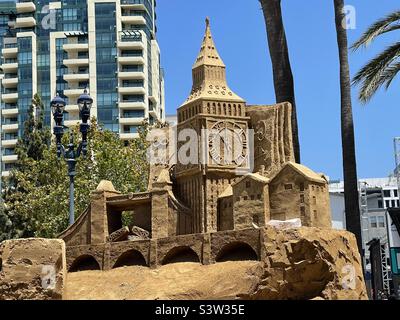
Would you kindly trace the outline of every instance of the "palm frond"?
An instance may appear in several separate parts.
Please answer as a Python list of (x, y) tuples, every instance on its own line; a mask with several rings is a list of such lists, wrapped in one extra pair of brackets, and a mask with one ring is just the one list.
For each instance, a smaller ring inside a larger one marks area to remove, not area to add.
[(384, 78), (385, 86), (386, 91), (390, 86), (392, 82), (396, 76), (400, 71), (400, 62), (398, 62), (391, 65), (387, 68), (382, 76)]
[(395, 30), (400, 29), (400, 11), (396, 11), (379, 20), (372, 25), (361, 37), (361, 38), (352, 45), (351, 48), (354, 51), (362, 47), (366, 47), (370, 44), (379, 36), (385, 33)]
[(385, 79), (390, 79), (390, 74), (391, 69), (389, 68), (392, 64), (400, 55), (400, 42), (397, 42), (379, 54), (362, 68), (356, 75), (353, 79), (353, 85), (360, 84), (361, 82), (361, 87), (359, 95), (359, 100), (363, 103), (367, 103), (376, 92), (386, 81)]

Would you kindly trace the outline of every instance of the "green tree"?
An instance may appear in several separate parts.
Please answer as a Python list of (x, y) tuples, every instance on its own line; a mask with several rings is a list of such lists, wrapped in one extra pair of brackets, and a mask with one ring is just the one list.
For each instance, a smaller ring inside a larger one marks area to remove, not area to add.
[(264, 16), (265, 23), (267, 31), (269, 49), (273, 70), (273, 74), (275, 94), (277, 103), (286, 102), (290, 102), (292, 105), (292, 121), (293, 143), (294, 151), (296, 162), (300, 163), (300, 150), (298, 126), (296, 100), (295, 101), (294, 81), (290, 62), (289, 53), (284, 25), (283, 23), (281, 7), (281, 0), (259, 0), (261, 4)]
[(346, 221), (346, 225), (347, 229), (355, 234), (360, 252), (362, 253), (362, 244), (359, 202), (356, 157), (355, 148), (354, 128), (352, 108), (350, 70), (348, 60), (348, 48), (347, 31), (344, 26), (345, 17), (344, 12), (344, 0), (334, 0), (335, 20), (339, 53), (340, 71), (341, 103), (341, 124), (342, 142), (343, 164), (344, 186)]
[[(381, 52), (364, 66), (360, 69), (354, 78), (352, 83), (360, 85), (359, 100), (363, 103), (367, 103), (382, 86), (387, 90), (400, 70), (400, 42), (396, 42)], [(371, 25), (363, 35), (352, 45), (352, 49), (355, 51), (363, 47), (367, 47), (378, 37), (400, 29), (400, 11), (395, 11)]]
[(29, 158), (33, 160), (37, 160), (42, 159), (44, 150), (45, 150), (49, 147), (51, 140), (51, 133), (49, 129), (44, 126), (44, 107), (40, 97), (38, 94), (35, 94), (31, 104), (28, 110), (28, 117), (24, 124), (24, 129), (22, 137), (19, 138), (19, 142), (16, 147), (16, 153), (20, 159), (24, 160), (25, 158)]
[(15, 152), (18, 156), (17, 167), (18, 171), (12, 171), (10, 176), (5, 182), (2, 187), (4, 189), (0, 210), (0, 240), (6, 238), (25, 237), (33, 235), (30, 224), (31, 219), (29, 214), (16, 214), (13, 207), (24, 201), (24, 195), (30, 192), (35, 186), (32, 181), (26, 180), (26, 175), (30, 174), (35, 161), (43, 159), (44, 151), (49, 147), (51, 140), (51, 134), (49, 129), (44, 127), (44, 107), (39, 95), (35, 94), (27, 113), (27, 119), (24, 123), (24, 129), (22, 137), (20, 137), (15, 148)]
[[(5, 199), (5, 212), (7, 217), (11, 217), (12, 225), (7, 227), (3, 233), (3, 237), (10, 237), (10, 228), (19, 232), (11, 232), (12, 237), (30, 236), (41, 237), (55, 237), (68, 226), (68, 206), (69, 202), (67, 166), (64, 160), (57, 159), (55, 144), (44, 150), (42, 159), (35, 161), (30, 158), (24, 162), (24, 169), (18, 168), (10, 174), (18, 181), (18, 188), (8, 185), (9, 194)], [(79, 159), (77, 163), (77, 174), (75, 178), (75, 211), (77, 216), (86, 209), (90, 201), (90, 192), (95, 189), (101, 180), (111, 180), (116, 189), (124, 193), (144, 191), (147, 186), (149, 166), (146, 157), (147, 142), (145, 138), (149, 127), (146, 122), (140, 130), (140, 137), (130, 142), (124, 142), (113, 132), (104, 129), (93, 119), (88, 137), (88, 155)], [(76, 143), (79, 138), (79, 128), (70, 131)], [(64, 145), (69, 141), (69, 135), (65, 134), (63, 138)]]

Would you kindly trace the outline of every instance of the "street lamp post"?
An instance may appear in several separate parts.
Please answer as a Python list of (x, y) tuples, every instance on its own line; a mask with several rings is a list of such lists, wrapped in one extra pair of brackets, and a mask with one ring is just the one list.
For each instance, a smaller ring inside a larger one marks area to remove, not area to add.
[(86, 88), (83, 94), (78, 98), (77, 103), (79, 108), (79, 112), (82, 122), (80, 125), (80, 131), (82, 136), (82, 140), (75, 151), (75, 147), (72, 134), (70, 134), (70, 141), (66, 149), (62, 143), (62, 138), (64, 131), (63, 121), (66, 103), (58, 94), (51, 102), (51, 107), (55, 124), (53, 133), (56, 137), (57, 155), (59, 159), (63, 157), (68, 166), (68, 175), (70, 180), (69, 193), (69, 224), (72, 225), (75, 217), (74, 212), (74, 178), (76, 174), (76, 163), (81, 154), (85, 156), (87, 152), (87, 136), (90, 125), (89, 127), (88, 121), (90, 117), (90, 109), (94, 100), (88, 95)]

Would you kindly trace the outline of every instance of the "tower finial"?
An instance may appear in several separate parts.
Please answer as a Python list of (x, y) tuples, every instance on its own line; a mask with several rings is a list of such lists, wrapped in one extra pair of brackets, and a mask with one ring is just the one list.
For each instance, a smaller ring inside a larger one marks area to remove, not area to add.
[(206, 17), (206, 21), (205, 19), (206, 23), (206, 27), (209, 27), (210, 23), (210, 21), (209, 17)]

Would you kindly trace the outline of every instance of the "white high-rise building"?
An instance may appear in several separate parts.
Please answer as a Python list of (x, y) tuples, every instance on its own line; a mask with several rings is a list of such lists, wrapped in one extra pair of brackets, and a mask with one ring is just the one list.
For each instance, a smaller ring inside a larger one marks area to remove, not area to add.
[(19, 0), (3, 2), (0, 7), (0, 42), (2, 55), (1, 60), (1, 122), (2, 176), (7, 175), (17, 159), (14, 150), (17, 140), (23, 133), (23, 123), (27, 119), (29, 106), (34, 95), (38, 93), (45, 106), (45, 124), (52, 127), (52, 117), (49, 105), (52, 98), (58, 93), (67, 103), (64, 125), (69, 127), (79, 123), (79, 113), (76, 100), (86, 87), (94, 100), (91, 113), (105, 128), (117, 132), (122, 140), (135, 139), (139, 127), (144, 119), (149, 119), (149, 123), (165, 120), (164, 85), (163, 73), (160, 61), (160, 51), (156, 37), (156, 0), (64, 0), (60, 1), (40, 0)]

